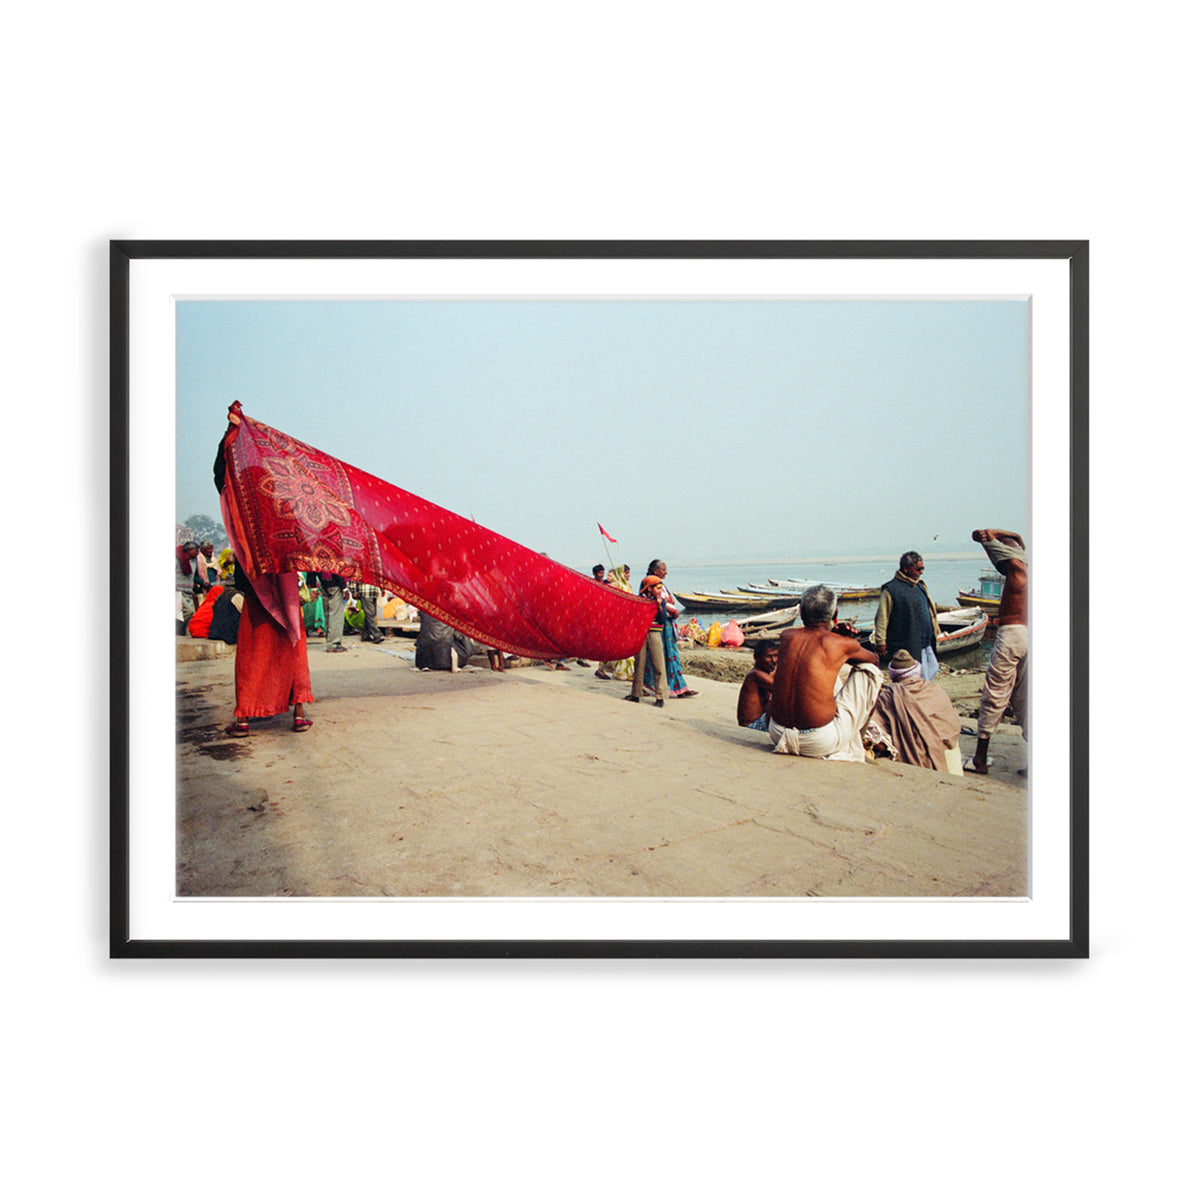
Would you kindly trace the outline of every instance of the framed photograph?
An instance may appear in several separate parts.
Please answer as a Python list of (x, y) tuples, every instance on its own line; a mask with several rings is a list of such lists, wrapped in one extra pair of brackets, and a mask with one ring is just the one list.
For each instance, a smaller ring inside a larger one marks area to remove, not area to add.
[(1086, 957), (1088, 950), (1088, 251), (1087, 242), (111, 242), (112, 559), (116, 601), (112, 659), (111, 946), (112, 957)]

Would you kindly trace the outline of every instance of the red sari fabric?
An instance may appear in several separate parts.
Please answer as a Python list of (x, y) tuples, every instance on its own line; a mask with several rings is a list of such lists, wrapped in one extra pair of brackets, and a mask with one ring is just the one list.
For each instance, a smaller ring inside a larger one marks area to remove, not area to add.
[(195, 638), (207, 638), (211, 627), (215, 603), (222, 593), (223, 588), (219, 586), (213, 586), (207, 593), (204, 600), (188, 623), (188, 633)]
[(254, 592), (247, 592), (239, 621), (235, 657), (235, 719), (270, 717), (289, 710), (297, 703), (307, 703), (313, 700), (307, 654), (307, 642), (302, 629), (298, 641), (293, 642), (287, 630), (270, 615)]
[(604, 585), (481, 526), (344, 463), (248, 417), (234, 403), (222, 448), (226, 468), (221, 511), (234, 549), (268, 609), (294, 637), (288, 612), (277, 612), (258, 584), (259, 577), (298, 571), (324, 571), (378, 585), (487, 646), (538, 659), (581, 658), (606, 662), (633, 656), (644, 641), (656, 611), (654, 604)]

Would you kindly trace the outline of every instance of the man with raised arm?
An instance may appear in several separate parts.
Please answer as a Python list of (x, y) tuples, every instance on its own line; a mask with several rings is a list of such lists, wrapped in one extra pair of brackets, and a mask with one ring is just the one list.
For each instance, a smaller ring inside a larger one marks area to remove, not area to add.
[(883, 682), (877, 655), (863, 647), (856, 639), (835, 631), (836, 597), (830, 589), (819, 585), (803, 592), (800, 608), (803, 627), (784, 630), (780, 637), (778, 660), (774, 676), (768, 731), (777, 752), (834, 760), (866, 762), (861, 733), (870, 716)]
[(997, 635), (989, 661), (979, 710), (978, 735), (974, 757), (965, 769), (981, 774), (988, 774), (988, 745), (1006, 709), (1010, 705), (1027, 741), (1027, 662), (1028, 650), (1027, 611), (1029, 568), (1027, 551), (1021, 537), (1014, 532), (995, 529), (976, 529), (971, 537), (982, 546), (996, 570), (1005, 577), (997, 619)]

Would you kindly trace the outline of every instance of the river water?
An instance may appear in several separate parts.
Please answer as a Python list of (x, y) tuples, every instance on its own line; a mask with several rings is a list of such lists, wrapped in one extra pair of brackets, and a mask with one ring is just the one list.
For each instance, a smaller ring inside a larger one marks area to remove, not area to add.
[[(794, 578), (830, 584), (877, 587), (892, 577), (899, 566), (896, 558), (852, 561), (826, 561), (742, 563), (684, 563), (673, 566), (668, 559), (668, 588), (674, 592), (720, 591), (750, 584), (768, 586), (768, 579)], [(957, 591), (977, 589), (981, 573), (992, 569), (985, 555), (981, 553), (959, 557), (925, 557), (924, 581), (936, 604), (957, 607)], [(861, 631), (872, 628), (878, 601), (874, 599), (860, 603), (847, 603), (839, 606), (839, 617), (853, 619)], [(955, 670), (984, 664), (990, 649), (990, 639), (979, 646), (947, 658), (947, 664)], [(684, 620), (695, 615), (705, 628), (715, 619), (725, 623), (731, 614), (714, 612), (698, 608), (685, 610)], [(641, 576), (635, 569), (633, 581), (635, 588)]]

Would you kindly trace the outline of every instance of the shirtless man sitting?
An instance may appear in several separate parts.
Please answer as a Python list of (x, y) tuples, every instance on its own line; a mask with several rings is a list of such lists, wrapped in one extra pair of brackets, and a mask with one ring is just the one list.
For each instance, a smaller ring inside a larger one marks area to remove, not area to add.
[(786, 629), (781, 635), (768, 727), (776, 752), (843, 761), (866, 762), (861, 733), (870, 716), (883, 682), (877, 655), (861, 646), (857, 640), (834, 631), (837, 614), (835, 594), (828, 588), (819, 586), (807, 589), (801, 597), (802, 628)]
[(976, 529), (971, 537), (980, 544), (1004, 580), (999, 610), (995, 620), (997, 632), (986, 674), (979, 712), (977, 741), (973, 759), (965, 769), (978, 774), (988, 774), (988, 745), (1007, 707), (1011, 705), (1023, 736), (1027, 740), (1027, 670), (1028, 650), (1027, 611), (1029, 572), (1028, 553), (1020, 536), (1010, 531), (994, 529)]
[(737, 703), (737, 719), (740, 726), (766, 732), (768, 728), (768, 709), (773, 687), (773, 679), (778, 657), (778, 643), (772, 640), (758, 641), (754, 648), (755, 667), (748, 674), (742, 684)]

